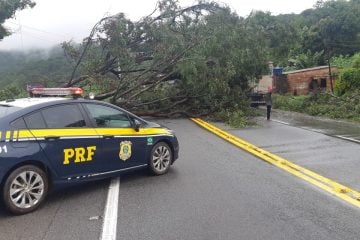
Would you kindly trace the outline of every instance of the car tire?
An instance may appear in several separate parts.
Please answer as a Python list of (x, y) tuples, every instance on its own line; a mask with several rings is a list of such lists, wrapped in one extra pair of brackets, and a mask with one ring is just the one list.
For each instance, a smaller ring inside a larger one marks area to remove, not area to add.
[(48, 192), (48, 180), (47, 176), (44, 171), (37, 167), (32, 165), (26, 165), (18, 168), (13, 171), (7, 178), (4, 184), (3, 193), (3, 200), (6, 207), (10, 212), (17, 215), (24, 214), (31, 212), (38, 208), (45, 199)]
[(160, 175), (164, 174), (168, 172), (173, 160), (173, 155), (172, 150), (169, 145), (164, 142), (159, 142), (152, 148), (149, 163), (149, 168), (152, 174), (156, 175)]

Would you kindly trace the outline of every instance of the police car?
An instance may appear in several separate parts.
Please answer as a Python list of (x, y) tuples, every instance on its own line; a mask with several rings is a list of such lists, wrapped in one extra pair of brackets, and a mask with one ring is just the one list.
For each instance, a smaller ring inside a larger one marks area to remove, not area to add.
[[(155, 123), (147, 121), (109, 103), (79, 98), (49, 97), (39, 97), (10, 100), (0, 102), (0, 179), (3, 201), (7, 209), (14, 214), (23, 214), (35, 210), (45, 199), (50, 187), (68, 183), (74, 183), (115, 176), (123, 172), (147, 167), (153, 174), (158, 175), (164, 174), (178, 157), (179, 148), (177, 139), (172, 131)], [(40, 88), (33, 88), (31, 91), (32, 95), (44, 95), (48, 96), (69, 94), (77, 96), (83, 92), (81, 88), (52, 89)]]

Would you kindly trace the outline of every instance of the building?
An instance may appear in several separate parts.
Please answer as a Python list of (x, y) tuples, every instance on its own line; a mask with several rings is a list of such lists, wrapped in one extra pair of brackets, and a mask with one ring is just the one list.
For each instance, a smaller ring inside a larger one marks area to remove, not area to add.
[(273, 74), (273, 88), (276, 92), (283, 93), (289, 93), (295, 95), (306, 95), (310, 92), (318, 91), (323, 90), (331, 91), (331, 88), (334, 84), (335, 80), (334, 76), (338, 75), (338, 70), (336, 67), (332, 67), (331, 70), (332, 80), (330, 79), (329, 74), (329, 70), (328, 66), (321, 66), (317, 67), (309, 68), (294, 71), (284, 72), (278, 75)]

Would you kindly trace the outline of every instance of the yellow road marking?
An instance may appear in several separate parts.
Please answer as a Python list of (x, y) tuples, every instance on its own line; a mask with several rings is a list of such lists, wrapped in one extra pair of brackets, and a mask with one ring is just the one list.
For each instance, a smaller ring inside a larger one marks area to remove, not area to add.
[(350, 188), (302, 167), (291, 162), (283, 158), (271, 153), (252, 144), (240, 138), (210, 124), (198, 118), (191, 118), (191, 120), (206, 129), (236, 146), (241, 148), (249, 152), (265, 161), (274, 165), (304, 180), (311, 183), (328, 192), (360, 208), (360, 193), (357, 191)]

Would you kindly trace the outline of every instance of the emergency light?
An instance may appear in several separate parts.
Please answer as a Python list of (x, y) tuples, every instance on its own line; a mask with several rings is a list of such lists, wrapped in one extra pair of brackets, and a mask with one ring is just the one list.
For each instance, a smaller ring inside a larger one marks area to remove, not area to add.
[(29, 89), (30, 94), (32, 95), (41, 96), (66, 96), (71, 95), (75, 97), (78, 97), (82, 95), (83, 93), (83, 89), (78, 87), (60, 88), (42, 88), (37, 87)]

